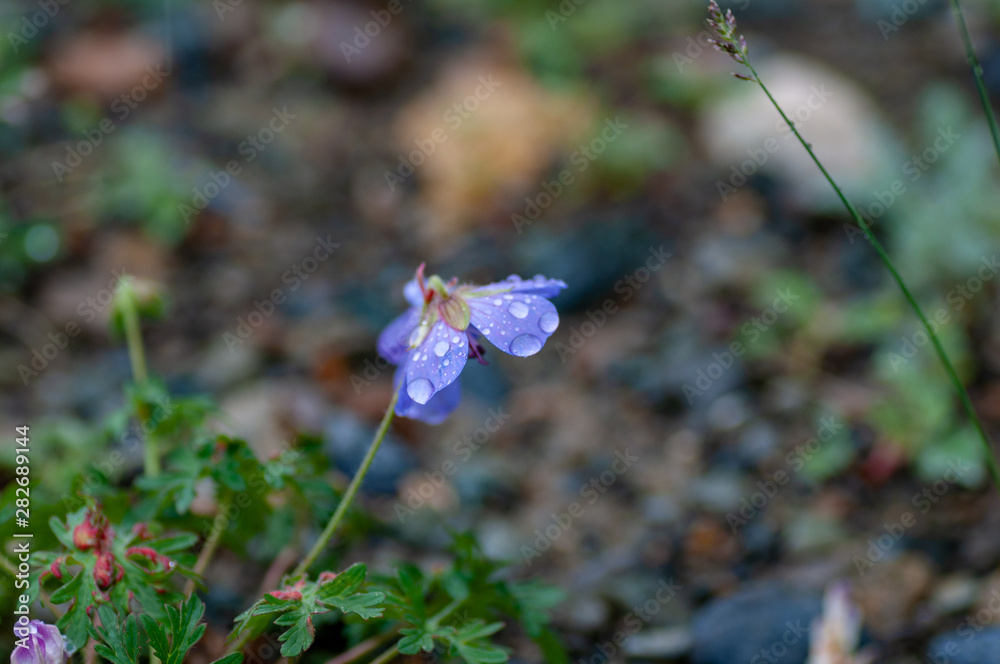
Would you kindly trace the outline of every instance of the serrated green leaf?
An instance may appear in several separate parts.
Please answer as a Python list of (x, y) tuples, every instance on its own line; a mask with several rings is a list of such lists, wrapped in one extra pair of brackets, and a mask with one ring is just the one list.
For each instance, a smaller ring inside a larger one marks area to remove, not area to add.
[(366, 620), (372, 618), (382, 617), (383, 613), (382, 603), (385, 599), (385, 595), (381, 592), (375, 592), (371, 593), (366, 593), (356, 594), (346, 597), (338, 597), (324, 600), (324, 603), (334, 606), (346, 614), (355, 614)]
[(402, 628), (399, 633), (404, 635), (397, 645), (399, 652), (403, 654), (410, 655), (423, 651), (429, 652), (434, 649), (433, 634), (422, 627), (414, 627), (412, 628)]
[(334, 597), (348, 595), (354, 593), (364, 582), (368, 568), (362, 563), (355, 563), (332, 579), (319, 585), (319, 597), (324, 601)]
[[(311, 646), (315, 637), (315, 631), (311, 617), (307, 612), (298, 612), (297, 618), (289, 629), (279, 636), (278, 640), (283, 643), (280, 650), (282, 655), (289, 657), (296, 657)], [(283, 618), (290, 614), (286, 614)]]

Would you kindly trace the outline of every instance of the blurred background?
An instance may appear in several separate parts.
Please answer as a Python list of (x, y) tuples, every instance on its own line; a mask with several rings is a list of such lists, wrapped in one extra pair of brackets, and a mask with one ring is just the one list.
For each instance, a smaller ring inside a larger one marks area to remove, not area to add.
[[(160, 283), (171, 300), (169, 316), (145, 327), (150, 367), (178, 394), (210, 393), (220, 401), (227, 426), (266, 457), (299, 431), (319, 437), (340, 481), (355, 468), (391, 395), (391, 375), (373, 351), (376, 335), (404, 306), (401, 287), (424, 260), (429, 272), (481, 283), (541, 273), (570, 285), (556, 300), (563, 323), (540, 354), (527, 361), (488, 351), (489, 365), (466, 368), (462, 408), (441, 427), (398, 420), (365, 488), (376, 518), (403, 537), (358, 541), (356, 552), (374, 565), (422, 553), (433, 562), (452, 528), (474, 530), (488, 553), (570, 592), (556, 619), (573, 655), (592, 662), (598, 644), (624, 633), (614, 658), (736, 663), (770, 646), (786, 621), (818, 613), (817, 593), (833, 579), (849, 579), (869, 636), (886, 661), (920, 661), (929, 640), (976, 616), (980, 628), (1000, 620), (988, 603), (1000, 587), (1000, 510), (988, 490), (980, 448), (923, 333), (876, 257), (757, 87), (728, 76), (738, 66), (707, 47), (705, 3), (686, 0), (432, 0), (256, 2), (245, 0), (5, 0), (0, 11), (0, 370), (3, 431), (27, 423), (46, 462), (36, 481), (60, 489), (115, 441), (97, 423), (121, 403), (120, 387), (130, 376), (127, 351), (106, 332), (111, 289), (123, 273)], [(825, 163), (876, 229), (951, 350), (989, 429), (1000, 430), (1000, 320), (997, 316), (1000, 175), (948, 3), (942, 0), (743, 0), (732, 4), (761, 74)], [(246, 558), (220, 556), (210, 607), (222, 634), (281, 545), (281, 524), (270, 524)], [(994, 102), (1000, 101), (1000, 2), (967, 0), (967, 15)], [(628, 613), (654, 599), (662, 581), (679, 586), (674, 596), (631, 628)], [(806, 639), (796, 639), (786, 661), (803, 661)], [(890, 527), (909, 511), (916, 520), (897, 537)], [(569, 528), (557, 525), (573, 504), (582, 507)], [(539, 660), (526, 642), (516, 645), (525, 661)], [(127, 477), (142, 465), (138, 455), (118, 472)]]

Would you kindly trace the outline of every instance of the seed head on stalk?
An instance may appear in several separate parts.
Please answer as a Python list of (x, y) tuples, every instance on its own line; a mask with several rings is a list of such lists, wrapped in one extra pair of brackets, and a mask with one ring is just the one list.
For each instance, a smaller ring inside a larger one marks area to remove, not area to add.
[[(747, 43), (744, 37), (736, 34), (737, 27), (735, 17), (731, 9), (724, 14), (718, 4), (717, 0), (710, 0), (708, 24), (719, 38), (708, 40), (716, 50), (727, 54), (736, 62), (743, 65), (753, 72), (749, 64)], [(755, 77), (733, 72), (734, 76), (742, 80), (755, 81)]]

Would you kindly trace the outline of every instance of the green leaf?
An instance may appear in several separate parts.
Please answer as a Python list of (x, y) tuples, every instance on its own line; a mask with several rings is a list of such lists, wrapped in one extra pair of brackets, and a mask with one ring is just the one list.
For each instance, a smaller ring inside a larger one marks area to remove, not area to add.
[(277, 638), (283, 644), (280, 650), (282, 655), (289, 657), (296, 657), (311, 646), (315, 637), (315, 631), (310, 612), (298, 609), (281, 616), (275, 620), (275, 624), (284, 625), (288, 624), (292, 626)]
[(235, 652), (227, 655), (212, 662), (212, 664), (242, 664), (243, 660), (243, 654), (239, 652)]
[(128, 615), (123, 621), (113, 607), (106, 603), (98, 607), (97, 611), (101, 624), (100, 628), (88, 623), (88, 631), (95, 640), (95, 651), (104, 658), (115, 664), (138, 664), (139, 650), (139, 632), (135, 614)]
[(346, 570), (340, 573), (333, 579), (319, 585), (319, 597), (324, 600), (334, 597), (347, 595), (355, 592), (364, 582), (368, 568), (362, 563), (355, 563)]
[(216, 660), (211, 664), (243, 664), (243, 653), (239, 652), (233, 652)]
[(421, 651), (431, 652), (434, 648), (433, 634), (422, 627), (415, 627), (411, 628), (402, 628), (399, 633), (405, 635), (398, 643), (398, 649), (401, 654), (411, 655)]
[[(165, 606), (167, 629), (149, 615), (143, 615), (141, 620), (152, 648), (163, 664), (182, 664), (189, 651), (203, 635), (207, 626), (199, 623), (206, 607), (197, 596), (193, 595), (181, 604), (180, 609), (170, 605)], [(168, 629), (171, 637), (168, 641), (167, 634)]]
[(366, 619), (381, 616), (383, 608), (381, 604), (386, 597), (382, 592), (364, 593), (357, 592), (364, 583), (366, 575), (366, 565), (355, 564), (334, 577), (322, 582), (309, 582), (302, 577), (286, 580), (287, 586), (283, 591), (284, 597), (276, 597), (274, 593), (268, 593), (251, 607), (236, 618), (234, 630), (230, 635), (230, 640), (242, 632), (254, 636), (264, 632), (270, 624), (289, 627), (277, 639), (282, 642), (281, 653), (287, 657), (296, 657), (312, 645), (315, 633), (312, 615), (327, 613), (335, 608), (345, 614), (354, 614)]
[(379, 592), (355, 594), (347, 597), (324, 600), (323, 604), (333, 605), (345, 614), (354, 614), (359, 616), (364, 619), (381, 617), (383, 614), (382, 602), (386, 599), (384, 593)]

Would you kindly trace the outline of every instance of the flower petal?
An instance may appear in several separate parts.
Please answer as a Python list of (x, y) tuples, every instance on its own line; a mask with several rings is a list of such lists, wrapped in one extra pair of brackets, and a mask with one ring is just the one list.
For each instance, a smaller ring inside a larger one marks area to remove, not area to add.
[(421, 310), (415, 307), (408, 310), (393, 321), (383, 330), (378, 339), (377, 346), (379, 354), (393, 364), (400, 364), (409, 349), (410, 336), (419, 323)]
[(405, 284), (403, 289), (404, 297), (409, 304), (414, 307), (421, 307), (424, 303), (423, 294), (416, 279), (412, 279)]
[(439, 319), (431, 328), (423, 342), (406, 356), (405, 363), (402, 368), (404, 372), (404, 390), (412, 400), (421, 405), (427, 404), (432, 396), (455, 381), (466, 363), (469, 350), (468, 335), (464, 332), (458, 332)]
[(538, 352), (548, 338), (558, 327), (559, 317), (554, 305), (544, 298), (537, 295), (519, 292), (498, 294), (484, 297), (467, 297), (471, 313), (471, 324), (485, 337), (502, 351), (520, 357), (530, 356)]
[[(434, 394), (426, 404), (421, 405), (412, 400), (405, 390), (401, 391), (395, 409), (396, 415), (422, 421), (428, 424), (437, 425), (444, 421), (459, 405), (461, 398), (461, 391), (460, 382), (456, 380)], [(398, 369), (396, 376), (396, 382), (397, 388), (403, 378), (404, 370)]]
[(517, 275), (510, 275), (506, 280), (481, 286), (470, 292), (466, 296), (471, 298), (476, 297), (478, 292), (493, 293), (500, 291), (538, 295), (547, 298), (557, 296), (561, 290), (567, 288), (567, 284), (561, 280), (547, 278), (542, 275), (537, 275), (531, 279), (526, 280)]

